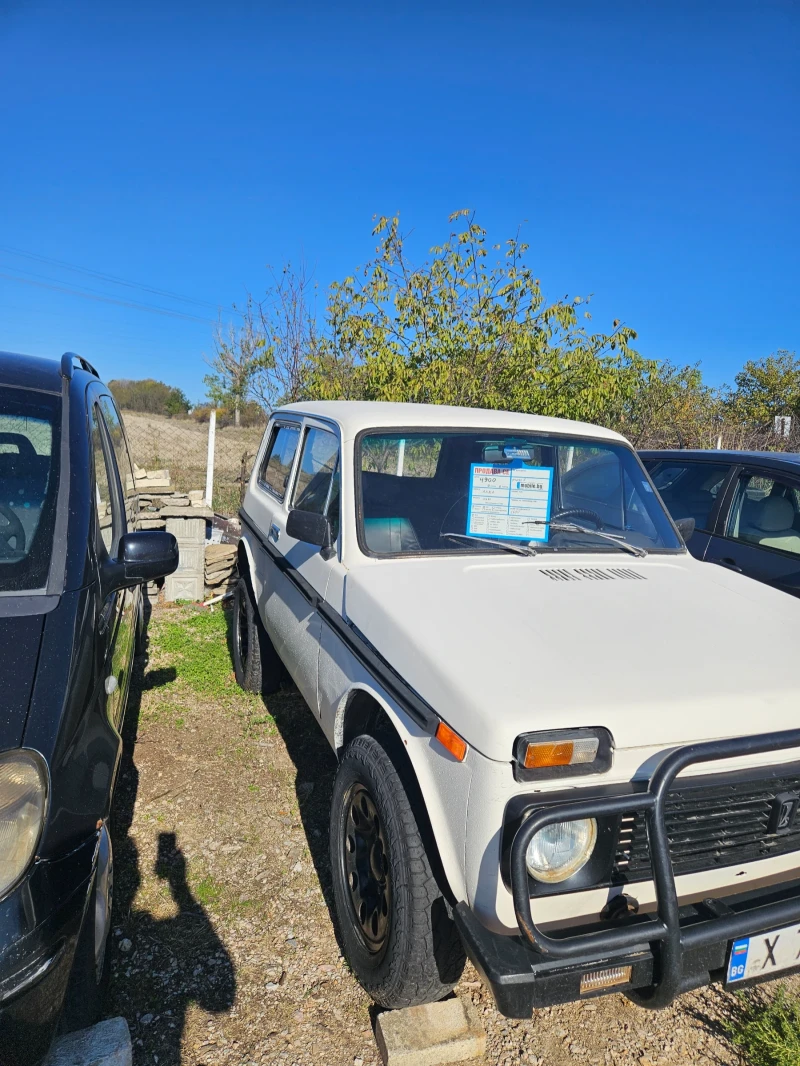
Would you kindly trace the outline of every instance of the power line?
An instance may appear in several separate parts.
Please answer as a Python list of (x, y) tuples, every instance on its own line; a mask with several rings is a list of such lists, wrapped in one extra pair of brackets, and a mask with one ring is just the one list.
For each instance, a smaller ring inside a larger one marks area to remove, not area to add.
[(64, 261), (22, 250), (0, 245), (0, 251), (75, 272), (104, 281), (150, 293), (162, 297), (219, 311), (219, 306), (210, 302), (187, 296), (143, 283), (134, 282), (115, 275), (80, 266)]
[(88, 291), (77, 290), (66, 286), (0, 272), (0, 278), (28, 285), (60, 292), (100, 302), (108, 303), (133, 309), (189, 321), (194, 321), (209, 325), (209, 319), (172, 309), (130, 301), (120, 299)]

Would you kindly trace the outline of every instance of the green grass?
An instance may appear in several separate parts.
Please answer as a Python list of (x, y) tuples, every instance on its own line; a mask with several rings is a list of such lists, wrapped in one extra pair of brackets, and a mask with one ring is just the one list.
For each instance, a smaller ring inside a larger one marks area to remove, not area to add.
[(200, 880), (194, 887), (194, 894), (197, 901), (203, 906), (207, 906), (212, 905), (218, 901), (222, 893), (222, 887), (215, 881), (211, 875), (207, 875)]
[(726, 1025), (732, 1041), (742, 1052), (751, 1066), (798, 1066), (800, 1062), (800, 999), (788, 993), (783, 986), (779, 986), (772, 997), (758, 991), (740, 993), (732, 1020)]

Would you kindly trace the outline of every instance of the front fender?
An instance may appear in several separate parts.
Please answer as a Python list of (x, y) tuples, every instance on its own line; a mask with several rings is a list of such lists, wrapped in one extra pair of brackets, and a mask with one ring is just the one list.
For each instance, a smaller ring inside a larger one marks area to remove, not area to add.
[(464, 872), (466, 817), (472, 773), (469, 755), (460, 763), (428, 733), (410, 718), (398, 703), (381, 687), (331, 629), (323, 625), (319, 666), (320, 722), (334, 749), (340, 751), (342, 747), (348, 710), (358, 692), (368, 694), (383, 711), (396, 732), (407, 753), (421, 793), (449, 888), (456, 901), (467, 900)]

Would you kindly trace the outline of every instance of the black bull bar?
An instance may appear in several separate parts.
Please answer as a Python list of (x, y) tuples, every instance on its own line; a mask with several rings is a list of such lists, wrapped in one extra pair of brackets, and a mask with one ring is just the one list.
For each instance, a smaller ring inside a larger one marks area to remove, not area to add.
[[(665, 820), (665, 806), (670, 788), (678, 774), (691, 765), (800, 747), (800, 729), (693, 744), (677, 749), (663, 759), (650, 778), (645, 793), (574, 801), (536, 811), (522, 823), (514, 838), (511, 851), (510, 873), (515, 914), (521, 933), (540, 954), (548, 958), (568, 960), (595, 954), (601, 957), (650, 948), (656, 960), (653, 986), (627, 993), (644, 1007), (660, 1008), (668, 1005), (681, 991), (683, 951), (723, 940), (769, 932), (773, 929), (800, 921), (800, 897), (785, 899), (682, 928)], [(532, 837), (545, 826), (556, 822), (621, 814), (644, 810), (656, 897), (656, 915), (648, 921), (620, 922), (618, 927), (568, 936), (550, 937), (539, 930), (532, 919), (529, 877), (525, 862), (526, 849)]]

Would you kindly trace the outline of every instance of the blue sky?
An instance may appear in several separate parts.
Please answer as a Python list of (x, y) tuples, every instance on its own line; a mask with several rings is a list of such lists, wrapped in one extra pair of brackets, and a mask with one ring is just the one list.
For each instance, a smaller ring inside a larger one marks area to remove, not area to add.
[[(442, 2), (391, 4), (195, 2), (70, 3), (0, 0), (0, 145), (0, 348), (48, 355), (72, 348), (94, 361), (105, 378), (159, 376), (200, 400), (215, 311), (265, 288), (268, 265), (304, 259), (322, 288), (371, 256), (372, 215), (399, 212), (419, 255), (446, 235), (451, 210), (473, 207), (493, 240), (503, 240), (523, 221), (535, 271), (550, 297), (593, 293), (594, 326), (606, 329), (617, 316), (638, 329), (642, 354), (681, 363), (701, 361), (710, 382), (730, 381), (745, 359), (800, 346), (798, 325), (800, 8), (794, 0), (528, 3)], [(191, 297), (189, 304), (21, 256), (20, 251)], [(71, 295), (64, 288), (156, 305), (203, 319), (179, 319)]]

